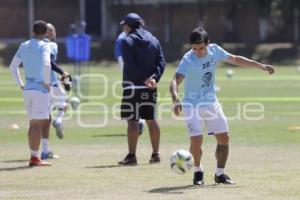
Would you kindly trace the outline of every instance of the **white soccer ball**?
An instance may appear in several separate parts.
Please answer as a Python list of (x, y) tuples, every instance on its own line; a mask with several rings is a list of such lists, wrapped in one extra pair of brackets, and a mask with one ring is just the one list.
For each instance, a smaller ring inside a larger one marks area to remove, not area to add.
[(74, 96), (70, 98), (70, 103), (73, 109), (73, 110), (77, 110), (78, 107), (80, 103), (80, 99), (78, 97)]
[(228, 69), (226, 73), (226, 74), (228, 78), (232, 78), (232, 77), (234, 74), (234, 70), (232, 69)]
[(192, 154), (188, 151), (184, 150), (177, 150), (171, 155), (170, 160), (170, 164), (171, 168), (174, 172), (179, 174), (183, 174), (190, 170), (193, 166), (194, 162)]

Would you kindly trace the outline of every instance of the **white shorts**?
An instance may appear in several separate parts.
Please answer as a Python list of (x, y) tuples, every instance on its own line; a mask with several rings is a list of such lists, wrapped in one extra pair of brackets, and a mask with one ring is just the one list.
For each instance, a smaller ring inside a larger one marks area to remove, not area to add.
[(201, 135), (203, 134), (203, 125), (205, 125), (207, 129), (208, 133), (208, 135), (218, 134), (227, 132), (228, 134), (229, 130), (227, 120), (219, 103), (217, 102), (216, 102), (212, 105), (200, 107), (184, 106), (183, 109), (184, 115), (186, 122), (186, 126), (190, 137)]
[(61, 85), (61, 84), (56, 85), (58, 86), (51, 86), (50, 100), (50, 104), (52, 108), (55, 107), (63, 108), (67, 105), (66, 103), (67, 97), (65, 92)]
[(23, 95), (24, 103), (27, 115), (30, 120), (35, 119), (49, 119), (50, 109), (50, 94), (48, 93), (44, 93), (40, 91), (36, 90), (23, 90)]

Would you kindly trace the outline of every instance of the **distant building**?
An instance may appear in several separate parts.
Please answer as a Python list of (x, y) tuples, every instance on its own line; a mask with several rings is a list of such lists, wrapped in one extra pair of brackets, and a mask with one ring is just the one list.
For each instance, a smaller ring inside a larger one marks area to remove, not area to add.
[[(218, 42), (242, 43), (251, 45), (263, 42), (282, 42), (299, 43), (299, 9), (300, 3), (295, 0), (286, 0), (281, 6), (280, 1), (272, 0), (178, 0), (0, 0), (0, 41), (5, 42), (20, 41), (16, 39), (28, 38), (30, 35), (32, 24), (35, 19), (43, 19), (52, 23), (56, 26), (59, 38), (65, 37), (68, 33), (68, 28), (71, 23), (80, 20), (85, 20), (87, 23), (87, 33), (92, 35), (92, 40), (98, 42), (108, 44), (112, 44), (121, 29), (119, 22), (128, 12), (136, 12), (140, 14), (146, 22), (146, 28), (155, 34), (163, 44), (163, 46), (173, 52), (167, 52), (172, 54), (182, 48), (182, 45), (188, 41), (188, 34), (195, 26), (203, 26), (208, 32), (212, 41)], [(280, 12), (275, 12), (274, 9), (280, 9)]]

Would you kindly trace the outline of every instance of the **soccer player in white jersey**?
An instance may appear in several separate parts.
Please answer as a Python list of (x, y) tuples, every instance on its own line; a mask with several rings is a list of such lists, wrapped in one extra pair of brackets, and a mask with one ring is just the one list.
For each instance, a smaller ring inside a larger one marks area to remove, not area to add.
[[(50, 101), (51, 109), (57, 106), (58, 110), (56, 119), (54, 119), (52, 123), (56, 130), (56, 134), (58, 138), (63, 139), (63, 134), (62, 117), (64, 116), (67, 106), (67, 97), (64, 90), (61, 85), (56, 74), (57, 72), (63, 77), (67, 77), (69, 74), (66, 72), (56, 64), (56, 60), (58, 51), (58, 45), (54, 42), (56, 39), (56, 32), (55, 27), (51, 24), (47, 22), (47, 28), (46, 41), (50, 45), (51, 55), (51, 84)], [(58, 156), (53, 154), (53, 152), (48, 149), (49, 139), (49, 133), (51, 122), (51, 114), (48, 120), (43, 129), (42, 138), (42, 149), (41, 158), (42, 160), (47, 159), (58, 158)]]
[[(28, 134), (29, 146), (31, 153), (31, 157), (29, 162), (29, 166), (48, 166), (52, 164), (43, 161), (38, 158), (38, 153), (41, 137), (43, 127), (49, 117), (50, 107), (50, 57), (50, 47), (44, 40), (47, 29), (46, 22), (39, 20), (34, 23), (33, 30), (33, 38), (21, 44), (10, 65), (10, 68), (15, 79), (18, 85), (22, 91), (27, 115), (29, 119), (29, 129)], [(19, 73), (19, 67), (21, 63), (23, 63), (25, 78), (25, 85), (24, 85)]]
[[(194, 168), (195, 170), (193, 182), (194, 185), (204, 185), (203, 177), (204, 171), (201, 162), (202, 151), (201, 147), (203, 139), (203, 128), (200, 123), (204, 122), (209, 134), (214, 135), (217, 141), (217, 145), (215, 154), (217, 162), (216, 170), (214, 179), (216, 183), (235, 184), (225, 173), (225, 166), (229, 151), (229, 131), (227, 121), (221, 107), (218, 102), (214, 88), (215, 84), (215, 76), (216, 64), (221, 61), (235, 65), (246, 67), (253, 67), (267, 72), (270, 74), (274, 74), (274, 67), (254, 61), (241, 56), (231, 54), (216, 44), (210, 44), (207, 32), (199, 26), (190, 33), (190, 42), (192, 49), (185, 54), (178, 66), (170, 85), (170, 91), (174, 106), (174, 114), (178, 116), (183, 109), (187, 129), (190, 139), (190, 150), (194, 158)], [(184, 94), (183, 103), (181, 103), (178, 94), (178, 87), (184, 79)]]

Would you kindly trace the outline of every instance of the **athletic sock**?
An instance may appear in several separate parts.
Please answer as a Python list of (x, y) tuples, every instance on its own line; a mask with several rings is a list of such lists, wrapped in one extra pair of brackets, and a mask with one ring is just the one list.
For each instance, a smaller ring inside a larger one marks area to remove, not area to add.
[(42, 152), (44, 153), (48, 153), (48, 146), (49, 140), (45, 138), (42, 138)]
[(203, 165), (202, 167), (201, 163), (199, 167), (195, 166), (194, 167), (194, 172), (200, 172), (198, 171), (204, 172)]
[(62, 121), (62, 117), (63, 117), (65, 113), (64, 110), (63, 111), (60, 107), (57, 114), (57, 118), (55, 119), (56, 123), (61, 123)]
[(38, 157), (38, 151), (32, 150), (31, 151), (31, 156), (34, 157)]
[(217, 168), (216, 171), (216, 176), (219, 176), (225, 173), (225, 168)]

